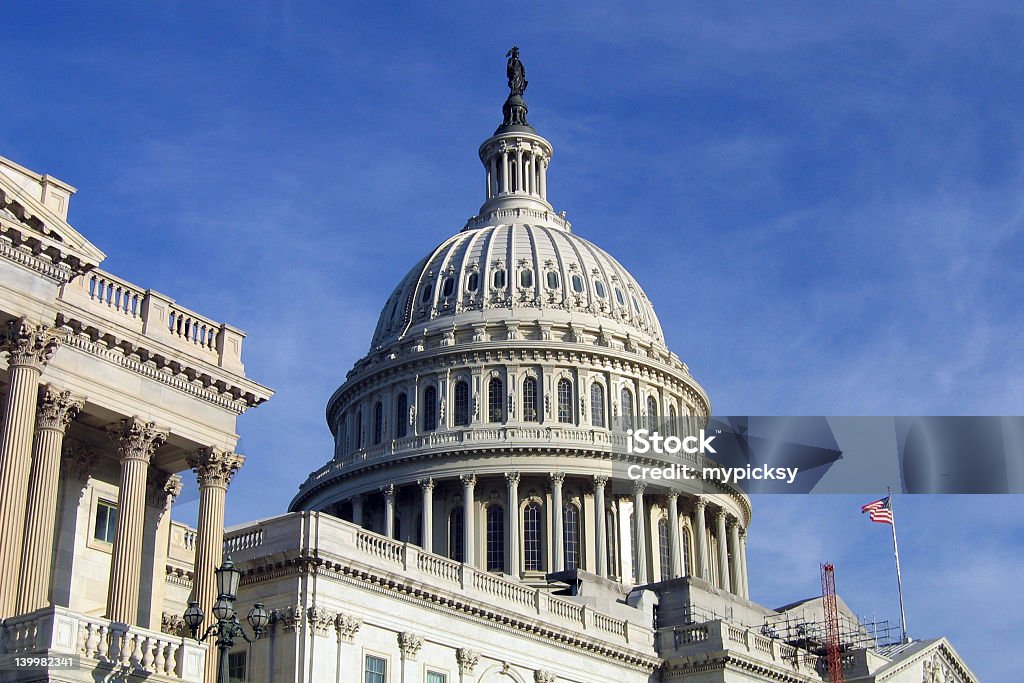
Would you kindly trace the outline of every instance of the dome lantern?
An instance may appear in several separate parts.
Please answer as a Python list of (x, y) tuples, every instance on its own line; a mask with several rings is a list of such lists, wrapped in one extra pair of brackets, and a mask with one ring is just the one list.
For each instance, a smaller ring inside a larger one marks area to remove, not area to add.
[[(480, 146), (479, 155), (486, 172), (486, 200), (480, 210), (480, 217), (507, 209), (530, 209), (547, 213), (554, 211), (547, 199), (547, 167), (553, 151), (550, 143), (538, 134), (526, 120), (528, 108), (523, 98), (527, 85), (524, 68), (519, 58), (519, 48), (513, 47), (507, 54), (507, 71), (510, 93), (503, 106), (503, 121), (494, 134)], [(564, 221), (551, 221), (562, 229), (568, 229)]]

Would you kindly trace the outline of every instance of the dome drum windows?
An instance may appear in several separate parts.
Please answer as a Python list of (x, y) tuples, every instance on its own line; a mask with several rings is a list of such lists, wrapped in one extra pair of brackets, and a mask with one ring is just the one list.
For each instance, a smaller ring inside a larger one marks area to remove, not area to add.
[(572, 382), (566, 378), (561, 378), (557, 384), (557, 403), (558, 421), (561, 423), (573, 424), (573, 399)]
[(497, 377), (492, 377), (488, 384), (488, 422), (499, 423), (504, 421), (504, 397), (503, 382), (501, 378)]
[(622, 430), (625, 431), (633, 428), (634, 424), (634, 409), (633, 396), (632, 392), (629, 388), (623, 387), (620, 393), (620, 402), (621, 414), (620, 421)]
[(603, 385), (596, 381), (591, 384), (590, 396), (591, 418), (591, 425), (598, 427), (605, 427), (605, 394)]
[(474, 293), (478, 291), (479, 287), (479, 275), (476, 271), (469, 274), (467, 279), (466, 288), (467, 292)]
[(533, 280), (533, 274), (531, 269), (527, 268), (521, 270), (519, 275), (520, 287), (528, 289), (534, 287)]
[(453, 277), (450, 276), (445, 278), (442, 284), (442, 296), (446, 298), (451, 297), (454, 292), (455, 282)]
[(522, 408), (523, 420), (527, 422), (539, 422), (540, 411), (539, 410), (539, 399), (538, 382), (536, 378), (532, 377), (528, 377), (524, 379), (522, 387)]
[(523, 509), (523, 567), (525, 571), (542, 571), (543, 566), (541, 530), (542, 518), (542, 512), (540, 504), (534, 501), (529, 501)]
[(430, 303), (432, 297), (433, 291), (433, 283), (429, 283), (424, 284), (421, 293), (420, 300), (422, 304), (426, 304)]
[(422, 427), (424, 432), (429, 432), (436, 431), (438, 426), (438, 406), (437, 389), (433, 386), (429, 386), (424, 390), (423, 397), (422, 422)]
[(404, 391), (396, 397), (395, 420), (395, 438), (404, 438), (407, 434), (409, 422), (408, 396)]
[(507, 283), (507, 277), (505, 269), (497, 268), (499, 269), (494, 270), (492, 276), (492, 287), (495, 289), (500, 290), (505, 288)]
[(595, 291), (598, 297), (603, 299), (607, 298), (607, 292), (604, 283), (600, 280), (596, 280), (594, 283)]
[(571, 277), (571, 282), (572, 288), (575, 293), (580, 294), (584, 291), (584, 282), (582, 276), (578, 274), (573, 274)]
[(546, 284), (549, 289), (560, 289), (560, 280), (558, 272), (551, 270), (546, 273)]
[(455, 426), (468, 426), (470, 422), (470, 414), (469, 383), (464, 380), (460, 380), (455, 383), (454, 390), (454, 400), (453, 421)]

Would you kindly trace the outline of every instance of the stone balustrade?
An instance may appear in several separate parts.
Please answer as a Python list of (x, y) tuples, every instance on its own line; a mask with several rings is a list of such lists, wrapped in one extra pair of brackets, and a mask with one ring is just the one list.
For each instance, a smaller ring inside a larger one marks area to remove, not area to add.
[(203, 676), (207, 646), (192, 640), (110, 621), (104, 618), (82, 615), (60, 607), (49, 607), (5, 620), (3, 624), (3, 636), (0, 640), (0, 669), (7, 670), (11, 659), (16, 656), (72, 657), (77, 670), (93, 672), (102, 678), (137, 676), (152, 681), (178, 681), (186, 683), (201, 683)]
[(766, 637), (755, 630), (721, 619), (663, 630), (658, 634), (660, 651), (664, 657), (689, 656), (726, 651), (743, 653), (760, 660), (793, 670), (805, 675), (814, 675), (819, 666), (819, 657), (807, 651), (793, 647), (780, 640)]
[(404, 573), (419, 584), (453, 592), (468, 602), (550, 623), (553, 627), (586, 632), (599, 639), (648, 647), (653, 644), (653, 632), (649, 624), (642, 624), (643, 614), (623, 605), (623, 611), (636, 612), (636, 621), (597, 611), (579, 602), (554, 595), (502, 575), (484, 571), (423, 550), (419, 546), (394, 540), (323, 513), (315, 512), (295, 512), (226, 531), (225, 548), (232, 548), (232, 559), (239, 564), (251, 562), (258, 567), (260, 557), (278, 558), (284, 555), (316, 556), (327, 559), (335, 566), (353, 565), (392, 574)]
[(160, 355), (163, 347), (203, 360), (233, 373), (242, 374), (241, 349), (245, 333), (226, 324), (217, 322), (179, 305), (172, 299), (151, 289), (143, 289), (102, 270), (96, 269), (63, 285), (58, 299), (63, 308), (61, 316), (67, 323), (87, 329), (94, 329), (99, 337), (110, 335), (119, 341), (127, 341), (140, 345), (147, 339), (156, 343), (149, 351), (154, 355)]

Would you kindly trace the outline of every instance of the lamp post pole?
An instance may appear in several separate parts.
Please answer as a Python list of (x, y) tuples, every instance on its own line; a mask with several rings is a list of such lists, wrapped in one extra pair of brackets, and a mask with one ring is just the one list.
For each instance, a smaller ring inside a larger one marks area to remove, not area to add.
[(248, 636), (238, 620), (234, 605), (242, 572), (236, 568), (230, 557), (226, 557), (222, 566), (215, 571), (219, 596), (212, 609), (216, 623), (210, 626), (202, 636), (197, 635), (205, 616), (197, 601), (190, 602), (182, 618), (190, 630), (193, 638), (199, 641), (206, 640), (215, 635), (219, 654), (217, 683), (228, 683), (229, 679), (228, 655), (237, 637), (241, 637), (250, 644), (261, 635), (269, 622), (269, 614), (262, 603), (255, 603), (246, 617), (254, 633), (254, 639)]

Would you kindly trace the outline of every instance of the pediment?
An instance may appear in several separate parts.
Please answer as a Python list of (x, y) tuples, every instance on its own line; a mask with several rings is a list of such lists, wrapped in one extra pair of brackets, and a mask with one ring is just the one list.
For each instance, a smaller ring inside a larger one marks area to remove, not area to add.
[(31, 184), (41, 177), (0, 156), (0, 228), (4, 237), (16, 246), (28, 245), (35, 254), (45, 254), (56, 263), (62, 263), (77, 272), (84, 272), (96, 266), (105, 258), (105, 254), (77, 231), (60, 215), (31, 194)]
[(885, 681), (905, 681), (908, 673), (914, 681), (920, 680), (924, 683), (978, 683), (979, 680), (966, 664), (947, 639), (943, 637), (930, 641), (915, 643), (895, 654), (893, 661), (877, 670), (871, 680), (881, 683)]

